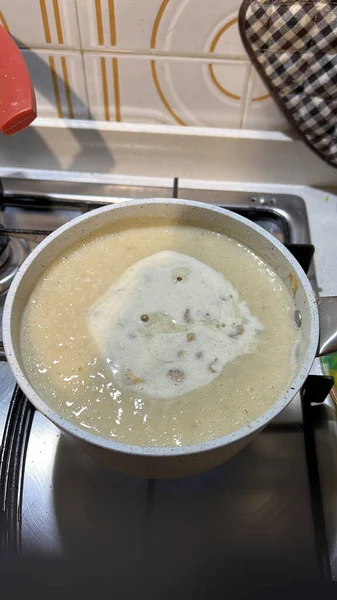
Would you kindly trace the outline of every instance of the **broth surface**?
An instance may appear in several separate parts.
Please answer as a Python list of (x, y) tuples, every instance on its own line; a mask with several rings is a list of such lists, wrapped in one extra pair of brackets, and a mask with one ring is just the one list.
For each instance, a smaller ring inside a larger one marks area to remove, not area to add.
[[(197, 227), (161, 221), (155, 225), (130, 224), (124, 229), (106, 228), (92, 234), (66, 251), (47, 268), (35, 286), (22, 316), (21, 329), (21, 351), (27, 377), (38, 394), (63, 417), (84, 430), (124, 443), (147, 446), (181, 446), (214, 439), (236, 430), (260, 416), (277, 401), (287, 387), (294, 372), (293, 355), (300, 336), (293, 319), (294, 307), (290, 292), (276, 273), (246, 246), (223, 234)], [(182, 279), (165, 284), (166, 270), (178, 278), (184, 268)]]

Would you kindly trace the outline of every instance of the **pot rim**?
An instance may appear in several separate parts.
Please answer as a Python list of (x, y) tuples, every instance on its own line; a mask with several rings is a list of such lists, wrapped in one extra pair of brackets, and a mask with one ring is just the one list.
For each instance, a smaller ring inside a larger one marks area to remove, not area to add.
[[(257, 432), (263, 428), (287, 406), (301, 388), (310, 370), (316, 355), (319, 336), (319, 323), (317, 303), (312, 287), (306, 275), (297, 261), (282, 243), (261, 227), (238, 214), (226, 209), (209, 204), (181, 199), (156, 198), (117, 202), (91, 211), (68, 222), (47, 236), (29, 255), (19, 269), (8, 291), (3, 312), (3, 342), (8, 363), (19, 386), (38, 411), (48, 418), (52, 423), (65, 432), (81, 440), (103, 449), (125, 454), (156, 457), (182, 456), (207, 452), (236, 442)], [(274, 405), (253, 421), (237, 430), (218, 438), (191, 445), (187, 445), (176, 447), (152, 447), (132, 445), (114, 441), (86, 431), (74, 425), (62, 416), (40, 397), (30, 384), (17, 359), (12, 341), (11, 330), (12, 309), (21, 283), (28, 269), (41, 252), (45, 248), (54, 240), (60, 237), (77, 225), (92, 219), (101, 214), (122, 208), (138, 206), (144, 204), (175, 204), (200, 208), (225, 215), (231, 219), (238, 221), (254, 230), (274, 246), (286, 259), (294, 270), (304, 289), (308, 300), (308, 309), (311, 322), (310, 340), (305, 358), (297, 374), (293, 379), (285, 392)]]

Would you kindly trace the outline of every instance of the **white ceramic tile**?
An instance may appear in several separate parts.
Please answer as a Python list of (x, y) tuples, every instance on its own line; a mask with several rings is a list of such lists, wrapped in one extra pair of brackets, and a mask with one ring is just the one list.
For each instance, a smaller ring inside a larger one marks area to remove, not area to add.
[[(91, 114), (96, 119), (107, 119), (114, 120), (117, 113), (121, 121), (147, 123), (156, 123), (239, 128), (241, 123), (244, 97), (249, 69), (249, 61), (223, 61), (213, 66), (214, 77), (211, 76), (210, 65), (207, 61), (183, 59), (156, 59), (155, 64), (147, 57), (138, 57), (116, 56), (118, 75), (118, 86), (114, 77), (113, 55), (109, 54), (85, 53), (85, 64)], [(102, 58), (105, 66), (102, 73)]]
[(213, 51), (234, 55), (246, 56), (241, 42), (236, 19), (241, 0), (170, 0), (167, 5), (159, 20), (158, 27), (156, 48), (167, 51), (193, 53), (203, 53)]
[(241, 0), (164, 0), (89, 0), (77, 0), (82, 42), (83, 48), (90, 50), (98, 48), (109, 49), (115, 45), (119, 49), (148, 51), (152, 48), (177, 54), (201, 54), (211, 52), (213, 43), (215, 51), (233, 56), (246, 56), (241, 42), (236, 21), (237, 13)]
[(59, 52), (44, 50), (24, 50), (23, 54), (31, 75), (36, 93), (38, 114), (41, 117), (74, 118), (86, 119), (89, 115), (86, 98), (85, 83), (81, 53), (69, 52)]
[[(162, 63), (158, 61), (158, 78), (161, 84), (163, 92), (169, 103), (174, 107), (176, 112), (186, 125), (239, 128), (241, 124), (243, 100), (249, 69), (248, 61), (228, 61), (211, 65), (205, 62), (197, 61), (166, 61)], [(212, 78), (210, 69), (214, 69)]]
[[(116, 59), (110, 54), (84, 53), (85, 69), (91, 118), (98, 120), (117, 121), (121, 120), (120, 109), (120, 61)], [(133, 74), (136, 81), (138, 78), (139, 72), (137, 71)]]
[(16, 40), (19, 45), (23, 47), (33, 47), (41, 48), (45, 47), (78, 49), (80, 44), (78, 25), (75, 0), (28, 0), (2, 0), (0, 10), (0, 19)]
[(111, 48), (116, 46), (116, 41), (117, 35), (115, 13), (115, 0), (77, 0), (78, 17), (80, 29), (81, 42), (83, 49), (88, 50), (100, 48), (102, 50)]
[(244, 128), (258, 130), (285, 131), (290, 131), (291, 127), (287, 120), (274, 101), (270, 96), (268, 90), (263, 83), (253, 68), (251, 68), (251, 82), (248, 100), (246, 116), (243, 122)]

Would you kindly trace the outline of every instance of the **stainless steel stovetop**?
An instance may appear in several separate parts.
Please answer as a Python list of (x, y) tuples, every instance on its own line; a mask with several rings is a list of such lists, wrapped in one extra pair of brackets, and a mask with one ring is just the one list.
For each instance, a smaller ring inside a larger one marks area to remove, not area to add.
[[(300, 397), (296, 397), (289, 407), (246, 448), (228, 462), (210, 472), (182, 480), (152, 481), (131, 478), (109, 470), (87, 458), (42, 415), (32, 411), (27, 402), (10, 432), (8, 415), (15, 384), (6, 362), (0, 362), (0, 435), (2, 439), (2, 508), (12, 493), (12, 504), (5, 514), (3, 548), (17, 553), (64, 557), (80, 556), (82, 552), (92, 557), (109, 556), (110, 565), (125, 578), (150, 569), (153, 578), (160, 578), (173, 594), (183, 586), (188, 596), (195, 589), (220, 585), (224, 591), (232, 585), (244, 588), (249, 582), (270, 583), (330, 577), (328, 552), (333, 575), (337, 564), (336, 538), (337, 524), (334, 515), (334, 500), (337, 495), (335, 465), (332, 455), (331, 423), (335, 424), (335, 410), (327, 403), (305, 409), (305, 420), (310, 422), (309, 433), (306, 437)], [(45, 234), (70, 219), (103, 203), (134, 197), (169, 197), (175, 195), (231, 208), (261, 224), (285, 243), (302, 245), (310, 255), (310, 235), (304, 202), (300, 197), (178, 189), (177, 181), (171, 188), (151, 188), (35, 182), (5, 180), (0, 222), (12, 232), (13, 239), (25, 239), (30, 248)], [(315, 461), (310, 448), (312, 428), (315, 433), (327, 534), (327, 547), (325, 542), (319, 499), (310, 496), (309, 482), (315, 487), (315, 464), (308, 465), (307, 459)], [(321, 388), (315, 377), (308, 393), (313, 401), (323, 401), (329, 387)], [(312, 264), (308, 274), (313, 286), (317, 287)], [(10, 468), (3, 467), (6, 461), (12, 461)], [(17, 521), (8, 525), (10, 518)], [(0, 301), (2, 310), (4, 295)]]

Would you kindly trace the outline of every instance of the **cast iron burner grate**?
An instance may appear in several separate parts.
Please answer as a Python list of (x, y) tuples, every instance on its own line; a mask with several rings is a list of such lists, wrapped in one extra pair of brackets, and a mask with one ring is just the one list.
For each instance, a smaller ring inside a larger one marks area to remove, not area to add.
[[(0, 549), (6, 556), (20, 555), (21, 550), (22, 494), (26, 453), (33, 416), (35, 409), (16, 385), (10, 404), (0, 451)], [(332, 388), (334, 378), (317, 375), (309, 375), (301, 390), (301, 403), (303, 418), (303, 433), (308, 477), (318, 570), (321, 580), (327, 582), (332, 581), (332, 577), (326, 533), (312, 414), (315, 405), (323, 403)], [(253, 206), (249, 208), (232, 209), (259, 224), (282, 240), (305, 271), (308, 272), (314, 252), (314, 247), (309, 244), (295, 244), (290, 242), (289, 228), (286, 219), (276, 215), (270, 221), (270, 211)], [(8, 242), (8, 236), (36, 242), (44, 238), (51, 231), (42, 231), (27, 229), (6, 229), (0, 232), (0, 240), (5, 247)], [(108, 203), (92, 203), (88, 201), (78, 201), (73, 203), (65, 202), (65, 206), (75, 206), (85, 211), (101, 206)], [(34, 208), (40, 203), (43, 208), (51, 204), (50, 200), (37, 199), (34, 204)], [(174, 179), (172, 198), (178, 198), (178, 179)], [(2, 207), (13, 206), (13, 200), (2, 197)], [(6, 360), (2, 342), (0, 342), (0, 360)], [(22, 198), (22, 206), (28, 209), (31, 200)], [(149, 481), (148, 488), (150, 498), (153, 482)], [(15, 198), (15, 205), (20, 207), (20, 198)]]

